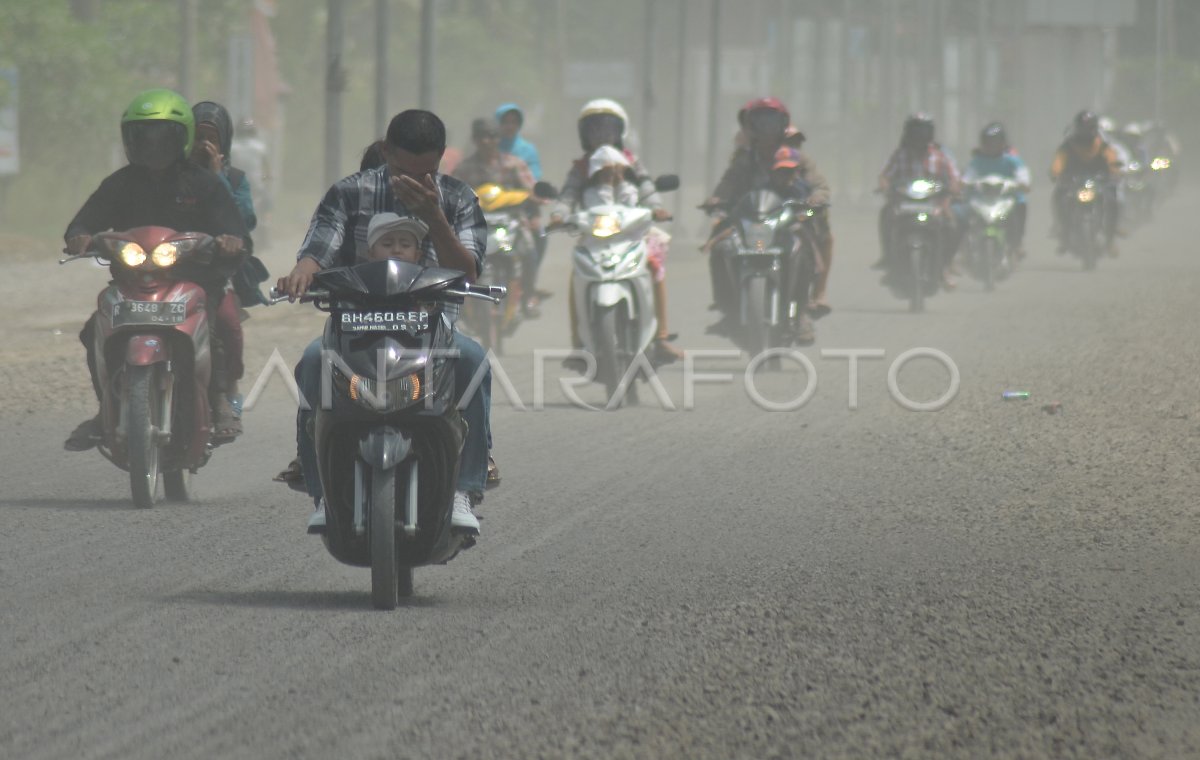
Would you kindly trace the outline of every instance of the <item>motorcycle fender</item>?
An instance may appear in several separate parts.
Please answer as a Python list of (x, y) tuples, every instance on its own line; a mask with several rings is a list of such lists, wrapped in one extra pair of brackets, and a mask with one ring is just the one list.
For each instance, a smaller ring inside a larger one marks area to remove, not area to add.
[(130, 338), (126, 346), (126, 356), (125, 361), (128, 366), (146, 366), (167, 361), (169, 357), (165, 338), (160, 335), (137, 335)]
[(627, 289), (617, 282), (603, 282), (595, 285), (593, 290), (594, 296), (594, 302), (597, 306), (606, 307), (614, 306), (628, 298)]
[(412, 446), (410, 438), (404, 433), (394, 427), (383, 427), (368, 431), (359, 439), (359, 453), (363, 460), (374, 469), (389, 470), (394, 468), (409, 456)]

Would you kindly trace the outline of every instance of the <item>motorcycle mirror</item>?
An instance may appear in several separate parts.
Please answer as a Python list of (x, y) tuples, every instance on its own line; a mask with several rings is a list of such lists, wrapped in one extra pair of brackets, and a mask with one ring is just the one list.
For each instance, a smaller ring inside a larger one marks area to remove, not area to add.
[(678, 189), (680, 185), (680, 178), (676, 175), (662, 175), (655, 179), (655, 189), (659, 192), (665, 192), (674, 191)]
[(548, 182), (544, 181), (538, 181), (534, 187), (534, 193), (535, 197), (545, 200), (554, 200), (558, 198), (559, 192), (555, 186)]

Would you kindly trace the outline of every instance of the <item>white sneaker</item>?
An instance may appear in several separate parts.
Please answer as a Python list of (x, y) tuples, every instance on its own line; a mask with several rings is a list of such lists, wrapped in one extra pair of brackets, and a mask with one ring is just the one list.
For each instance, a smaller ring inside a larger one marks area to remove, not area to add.
[(470, 497), (466, 491), (457, 491), (454, 497), (451, 524), (453, 529), (473, 535), (478, 535), (480, 528), (480, 523), (472, 511)]
[(323, 498), (316, 499), (315, 509), (308, 521), (307, 528), (308, 534), (317, 535), (325, 534), (326, 528), (326, 521), (325, 502)]

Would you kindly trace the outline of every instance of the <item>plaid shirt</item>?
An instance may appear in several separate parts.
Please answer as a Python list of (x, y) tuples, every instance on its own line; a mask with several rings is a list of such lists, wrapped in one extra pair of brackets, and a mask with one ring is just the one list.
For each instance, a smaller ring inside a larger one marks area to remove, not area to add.
[[(298, 260), (307, 257), (314, 259), (324, 268), (352, 265), (367, 258), (367, 236), (369, 220), (376, 214), (390, 211), (406, 217), (413, 214), (391, 192), (386, 165), (343, 178), (331, 187), (315, 211), (308, 231), (297, 255)], [(440, 172), (436, 177), (443, 212), (463, 247), (475, 257), (477, 270), (481, 272), (487, 244), (487, 224), (474, 191), (467, 184)], [(431, 236), (426, 236), (421, 245), (424, 253), (422, 263), (430, 267), (439, 263)], [(446, 313), (453, 321), (457, 319), (459, 308), (457, 304), (447, 304)]]

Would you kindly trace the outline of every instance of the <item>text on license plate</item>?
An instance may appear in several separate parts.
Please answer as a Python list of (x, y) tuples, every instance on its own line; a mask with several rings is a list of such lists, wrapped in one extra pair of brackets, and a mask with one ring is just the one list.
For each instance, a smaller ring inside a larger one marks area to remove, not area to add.
[(186, 318), (187, 308), (186, 302), (156, 302), (134, 301), (120, 301), (113, 305), (113, 326), (132, 325), (174, 325), (183, 323)]
[(430, 314), (425, 311), (345, 311), (340, 314), (341, 329), (345, 332), (403, 332), (411, 334), (418, 334), (429, 329)]

